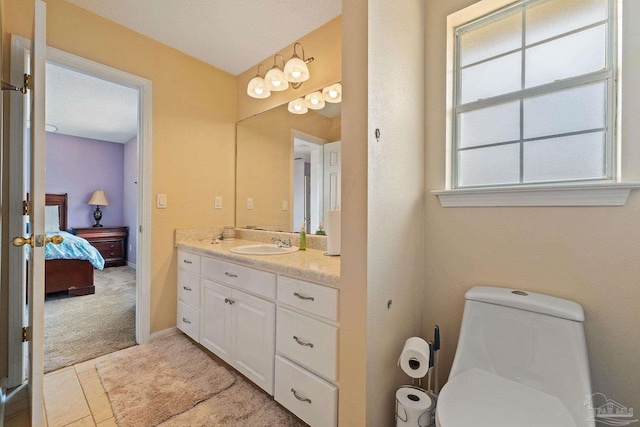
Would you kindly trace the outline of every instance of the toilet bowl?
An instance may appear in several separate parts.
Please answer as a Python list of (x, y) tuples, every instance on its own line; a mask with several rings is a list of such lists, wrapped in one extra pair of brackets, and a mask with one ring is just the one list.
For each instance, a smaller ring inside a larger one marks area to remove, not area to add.
[(585, 401), (591, 394), (589, 367), (583, 324), (584, 314), (581, 306), (574, 302), (545, 295), (492, 287), (475, 287), (467, 292), (460, 336), (449, 380), (440, 392), (436, 413), (436, 427), (594, 427), (593, 415)]

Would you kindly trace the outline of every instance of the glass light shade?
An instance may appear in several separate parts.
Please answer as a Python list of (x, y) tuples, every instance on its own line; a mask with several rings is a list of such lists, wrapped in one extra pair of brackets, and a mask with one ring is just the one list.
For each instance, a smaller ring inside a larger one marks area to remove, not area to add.
[(298, 57), (294, 55), (285, 65), (284, 70), (284, 76), (287, 81), (294, 83), (303, 82), (309, 79), (310, 76), (308, 67), (304, 61)]
[(264, 78), (265, 83), (267, 88), (272, 91), (282, 91), (286, 90), (289, 86), (288, 82), (285, 78), (283, 71), (279, 67), (275, 66), (267, 72)]
[(266, 98), (270, 96), (271, 92), (267, 87), (264, 79), (259, 76), (255, 76), (249, 83), (247, 89), (247, 93), (250, 97), (261, 99)]
[(322, 90), (322, 94), (326, 102), (337, 103), (341, 102), (342, 88), (340, 83), (336, 83), (336, 84), (326, 87)]
[(288, 111), (294, 114), (304, 114), (308, 112), (308, 108), (303, 98), (299, 98), (289, 102), (288, 107)]
[(325, 102), (323, 95), (320, 91), (316, 91), (306, 95), (304, 99), (307, 107), (314, 110), (318, 110), (324, 108)]

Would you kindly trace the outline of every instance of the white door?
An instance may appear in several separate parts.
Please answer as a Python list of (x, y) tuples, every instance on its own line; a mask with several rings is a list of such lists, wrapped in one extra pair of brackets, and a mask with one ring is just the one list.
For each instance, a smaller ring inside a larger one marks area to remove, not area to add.
[(341, 141), (337, 141), (335, 142), (324, 144), (324, 211), (340, 209), (341, 201)]
[(232, 295), (233, 307), (233, 323), (235, 335), (235, 351), (236, 367), (245, 375), (269, 394), (273, 395), (274, 355), (275, 351), (275, 304), (249, 295), (239, 291), (234, 290)]
[(200, 343), (206, 348), (229, 363), (232, 363), (232, 356), (231, 348), (232, 344), (231, 327), (231, 290), (225, 286), (220, 285), (207, 280), (203, 278), (202, 283), (201, 306), (201, 320)]
[[(27, 293), (29, 302), (29, 365), (28, 380), (30, 403), (31, 425), (45, 425), (43, 391), (44, 361), (44, 247), (49, 241), (44, 232), (45, 190), (45, 79), (46, 41), (46, 4), (41, 0), (35, 0), (34, 31), (32, 37), (30, 79), (30, 163), (26, 166), (30, 168), (29, 207), (29, 237), (18, 236), (13, 241), (14, 246), (22, 246), (28, 261), (28, 289)], [(20, 170), (22, 176), (23, 163), (10, 165)], [(22, 287), (24, 283), (12, 283), (9, 285)]]

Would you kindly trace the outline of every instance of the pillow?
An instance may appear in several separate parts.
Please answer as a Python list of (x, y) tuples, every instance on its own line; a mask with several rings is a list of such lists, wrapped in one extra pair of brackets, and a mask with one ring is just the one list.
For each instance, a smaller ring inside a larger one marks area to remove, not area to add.
[(59, 214), (59, 206), (45, 206), (45, 233), (60, 233)]

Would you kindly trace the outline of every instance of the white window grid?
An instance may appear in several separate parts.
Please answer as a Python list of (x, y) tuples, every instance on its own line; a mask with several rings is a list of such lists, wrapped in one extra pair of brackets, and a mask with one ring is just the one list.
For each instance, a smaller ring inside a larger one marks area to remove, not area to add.
[[(615, 0), (608, 0), (608, 18), (534, 43), (526, 44), (526, 16), (527, 10), (548, 0), (523, 0), (482, 18), (456, 28), (454, 101), (452, 178), (455, 188), (471, 188), (520, 186), (577, 182), (597, 182), (614, 180), (616, 172), (615, 136), (616, 92), (616, 28), (617, 22)], [(528, 138), (524, 138), (524, 100), (528, 98), (595, 83), (606, 82), (605, 127)], [(578, 179), (569, 179), (558, 181), (524, 182), (524, 146), (526, 142), (605, 131), (604, 176), (600, 178)], [(526, 67), (526, 49), (547, 43), (604, 24), (606, 24), (605, 69), (528, 88), (525, 87)], [(520, 156), (519, 175), (519, 183), (458, 186), (459, 164), (458, 158), (461, 151), (480, 149), (519, 143)], [(511, 101), (520, 101), (520, 134), (519, 139), (459, 148), (460, 135), (459, 130), (459, 114), (505, 103)], [(521, 90), (461, 104), (461, 74), (464, 69), (519, 52), (521, 53)], [(522, 39), (520, 47), (466, 65), (461, 68), (461, 35), (505, 17), (518, 10), (522, 10)]]

